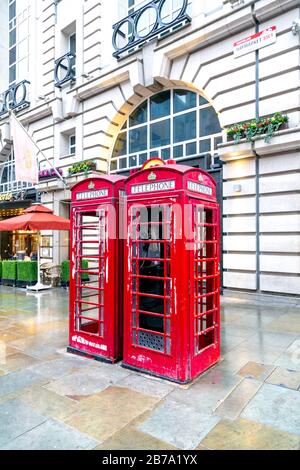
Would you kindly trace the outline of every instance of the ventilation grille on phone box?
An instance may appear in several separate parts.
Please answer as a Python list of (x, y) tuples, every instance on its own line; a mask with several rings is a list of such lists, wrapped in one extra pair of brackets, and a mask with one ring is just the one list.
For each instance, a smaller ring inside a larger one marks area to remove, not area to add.
[(164, 351), (164, 340), (163, 336), (158, 335), (150, 333), (140, 331), (138, 334), (138, 344), (141, 346), (149, 348), (155, 350), (160, 351)]

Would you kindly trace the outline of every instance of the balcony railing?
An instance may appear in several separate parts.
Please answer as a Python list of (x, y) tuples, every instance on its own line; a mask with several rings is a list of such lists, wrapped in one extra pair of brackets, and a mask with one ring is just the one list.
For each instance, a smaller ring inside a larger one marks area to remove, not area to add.
[(30, 102), (27, 99), (27, 95), (28, 91), (27, 87), (30, 83), (27, 79), (13, 85), (7, 90), (1, 94), (0, 101), (0, 116), (7, 114), (9, 110), (13, 110), (17, 111), (29, 106)]
[(75, 65), (76, 55), (72, 52), (68, 52), (61, 57), (55, 61), (54, 77), (55, 85), (56, 87), (60, 87), (67, 82), (75, 80)]
[(112, 41), (115, 51), (112, 56), (119, 58), (123, 53), (133, 51), (138, 47), (155, 37), (163, 37), (177, 30), (181, 27), (191, 22), (191, 19), (187, 13), (188, 0), (182, 0), (175, 12), (171, 7), (172, 2), (169, 0), (153, 0), (114, 25), (113, 26), (113, 32)]

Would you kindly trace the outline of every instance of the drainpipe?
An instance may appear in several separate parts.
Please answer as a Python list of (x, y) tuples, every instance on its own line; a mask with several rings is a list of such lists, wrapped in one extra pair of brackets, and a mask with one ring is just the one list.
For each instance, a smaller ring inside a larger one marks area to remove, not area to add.
[(55, 24), (57, 24), (57, 7), (58, 3), (62, 0), (54, 0), (55, 14)]
[[(257, 292), (260, 292), (260, 180), (259, 182), (260, 174), (260, 163), (259, 156), (254, 148), (254, 144), (252, 144), (253, 148), (253, 152), (255, 156), (255, 183), (256, 205), (256, 286)], [(260, 105), (259, 101), (260, 95), (259, 80), (260, 76), (259, 49), (255, 51), (255, 116), (258, 120), (260, 116)], [(252, 3), (251, 8), (252, 17), (255, 25), (255, 32), (258, 33), (259, 31), (259, 22), (255, 14), (255, 5)]]

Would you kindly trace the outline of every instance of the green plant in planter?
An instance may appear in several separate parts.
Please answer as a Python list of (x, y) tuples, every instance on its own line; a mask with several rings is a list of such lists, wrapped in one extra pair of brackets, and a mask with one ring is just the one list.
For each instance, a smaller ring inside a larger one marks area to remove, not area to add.
[(96, 168), (96, 166), (95, 162), (91, 161), (82, 161), (84, 162), (79, 162), (72, 165), (69, 169), (69, 175), (71, 176), (75, 174), (81, 173), (83, 172), (87, 174), (89, 171), (97, 169)]
[(17, 281), (26, 282), (30, 283), (37, 282), (37, 261), (19, 261), (21, 262), (17, 262)]
[(70, 261), (66, 261), (68, 260), (64, 261), (63, 261), (61, 265), (61, 281), (63, 284), (67, 284), (69, 282), (70, 274)]
[[(70, 277), (70, 261), (68, 260), (66, 260), (62, 262), (61, 267), (61, 282), (63, 285), (67, 285), (69, 283)], [(82, 273), (81, 275), (81, 279), (84, 281), (89, 280), (89, 276), (88, 273)], [(84, 260), (83, 258), (82, 263), (82, 269), (87, 269), (88, 267), (88, 260)]]
[(261, 118), (241, 123), (236, 124), (230, 127), (227, 131), (227, 136), (235, 141), (235, 143), (244, 138), (249, 142), (253, 141), (256, 136), (265, 135), (264, 139), (266, 143), (269, 143), (275, 132), (279, 130), (282, 125), (288, 122), (288, 116), (280, 113), (275, 113), (273, 116), (265, 118)]
[(13, 261), (8, 260), (4, 260), (2, 263), (2, 280), (5, 281), (10, 281), (10, 285), (14, 285), (17, 277), (17, 261), (11, 260)]

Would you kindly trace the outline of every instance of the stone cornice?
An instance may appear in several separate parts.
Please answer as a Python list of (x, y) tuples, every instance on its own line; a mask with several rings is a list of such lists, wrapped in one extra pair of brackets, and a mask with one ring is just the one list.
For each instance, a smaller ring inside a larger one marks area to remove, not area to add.
[(98, 79), (88, 83), (89, 84), (82, 85), (75, 90), (76, 96), (79, 101), (82, 101), (100, 93), (104, 91), (120, 84), (128, 80), (129, 80), (129, 70), (124, 70), (119, 72), (117, 71), (106, 75), (98, 78)]
[(51, 106), (47, 104), (42, 107), (34, 108), (27, 114), (28, 113), (24, 114), (18, 116), (20, 120), (23, 125), (27, 125), (33, 123), (51, 115), (52, 115), (52, 108)]

